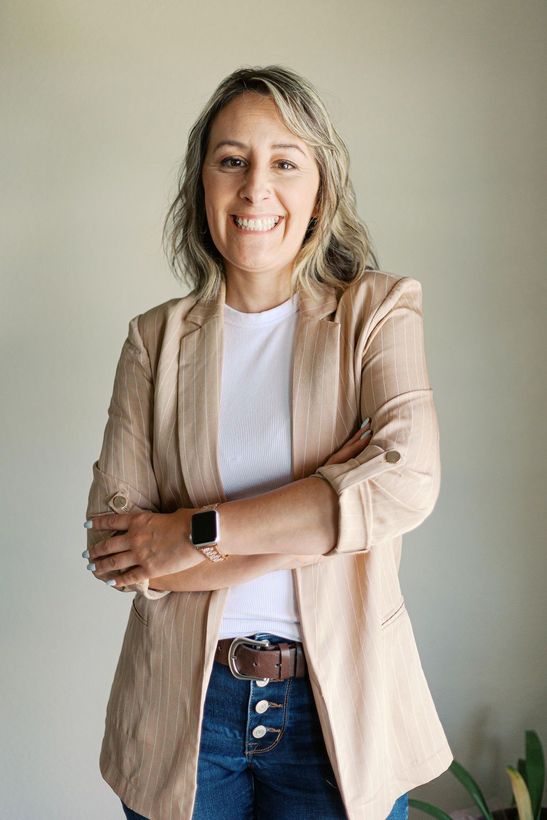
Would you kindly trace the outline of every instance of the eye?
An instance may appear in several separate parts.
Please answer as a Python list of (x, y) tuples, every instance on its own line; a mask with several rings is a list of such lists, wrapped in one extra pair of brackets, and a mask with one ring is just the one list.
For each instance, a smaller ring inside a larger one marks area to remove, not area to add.
[(237, 168), (242, 167), (239, 165), (235, 165), (229, 164), (227, 163), (237, 162), (241, 162), (243, 161), (239, 158), (235, 157), (227, 157), (220, 162), (220, 165), (224, 167), (228, 167)]
[[(220, 166), (227, 168), (239, 168), (243, 167), (241, 163), (246, 162), (240, 158), (236, 157), (226, 157), (220, 161)], [(292, 162), (284, 160), (279, 160), (276, 164), (279, 166), (284, 166), (281, 170), (292, 170), (297, 168)]]

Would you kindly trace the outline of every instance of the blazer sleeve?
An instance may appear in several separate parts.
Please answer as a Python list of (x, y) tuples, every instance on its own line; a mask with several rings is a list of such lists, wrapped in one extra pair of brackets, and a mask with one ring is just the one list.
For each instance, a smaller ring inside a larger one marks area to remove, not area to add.
[(357, 351), (361, 364), (360, 405), (361, 418), (371, 417), (371, 441), (358, 456), (343, 463), (319, 467), (314, 474), (328, 481), (339, 497), (339, 514), (337, 542), (331, 553), (368, 552), (372, 548), (415, 528), (432, 512), (439, 494), (441, 470), (438, 421), (425, 358), (421, 283), (410, 277), (400, 277), (367, 321)]
[[(154, 389), (149, 359), (139, 331), (139, 316), (129, 322), (128, 336), (124, 342), (116, 370), (112, 395), (99, 459), (93, 464), (93, 480), (89, 491), (86, 518), (102, 513), (123, 513), (147, 510), (160, 512), (160, 498), (151, 458)], [(148, 598), (163, 598), (170, 591), (156, 591), (148, 589), (148, 581), (126, 586), (123, 591), (130, 592), (136, 591)], [(97, 532), (92, 528), (87, 530), (88, 547), (114, 533)]]

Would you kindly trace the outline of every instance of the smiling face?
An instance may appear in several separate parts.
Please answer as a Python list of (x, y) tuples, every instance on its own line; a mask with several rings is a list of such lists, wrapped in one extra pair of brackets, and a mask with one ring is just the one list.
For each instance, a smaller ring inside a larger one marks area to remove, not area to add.
[(311, 148), (302, 140), (287, 129), (272, 98), (249, 91), (232, 100), (217, 115), (212, 124), (202, 172), (208, 227), (215, 246), (224, 259), (227, 282), (243, 284), (248, 281), (277, 284), (278, 290), (289, 282), (294, 260), (302, 244), (310, 218), (315, 214), (315, 205), (320, 181), (319, 170)]

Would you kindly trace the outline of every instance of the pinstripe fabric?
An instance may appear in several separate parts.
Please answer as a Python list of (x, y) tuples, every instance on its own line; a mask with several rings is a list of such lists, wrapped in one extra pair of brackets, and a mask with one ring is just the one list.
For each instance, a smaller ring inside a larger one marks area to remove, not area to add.
[[(384, 820), (398, 796), (446, 771), (453, 758), (425, 679), (398, 579), (403, 534), (417, 527), (434, 509), (440, 486), (439, 431), (425, 357), (420, 283), (413, 278), (368, 270), (363, 279), (339, 295), (330, 288), (315, 300), (302, 293), (294, 346), (292, 390), (293, 480), (314, 474), (329, 482), (339, 496), (339, 530), (336, 546), (316, 564), (292, 570), (312, 687), (328, 751), (350, 820)], [(133, 319), (120, 356), (102, 449), (94, 470), (87, 516), (116, 508), (115, 497), (127, 500), (123, 511), (142, 508), (165, 511), (225, 500), (216, 457), (223, 342), (224, 284), (215, 303), (201, 304), (191, 295), (159, 306)], [(227, 590), (187, 593), (150, 591), (144, 583), (136, 587), (108, 705), (100, 762), (101, 774), (126, 804), (152, 820), (191, 820), (203, 706)], [(343, 464), (321, 466), (368, 415), (372, 419), (373, 439), (360, 455)], [(89, 529), (89, 543), (98, 536)]]

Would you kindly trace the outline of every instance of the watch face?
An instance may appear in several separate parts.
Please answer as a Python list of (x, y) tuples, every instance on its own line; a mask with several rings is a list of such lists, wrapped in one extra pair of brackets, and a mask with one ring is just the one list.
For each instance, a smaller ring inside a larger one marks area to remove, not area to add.
[(203, 511), (205, 512), (196, 513), (192, 516), (191, 523), (191, 538), (193, 545), (198, 546), (217, 542), (218, 538), (218, 529), (217, 524), (218, 514), (216, 510)]

